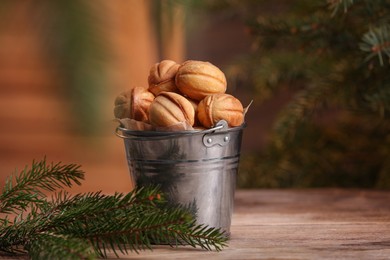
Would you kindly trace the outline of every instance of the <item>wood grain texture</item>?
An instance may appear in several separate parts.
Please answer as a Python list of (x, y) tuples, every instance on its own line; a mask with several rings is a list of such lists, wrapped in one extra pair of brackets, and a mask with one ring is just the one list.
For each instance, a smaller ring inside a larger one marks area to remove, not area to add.
[(123, 255), (120, 259), (390, 259), (390, 192), (380, 191), (354, 190), (324, 189), (326, 190), (240, 190), (236, 192), (235, 209), (233, 216), (231, 231), (232, 235), (228, 247), (219, 252), (210, 252), (185, 247), (173, 248), (165, 246), (155, 246), (153, 251), (144, 251), (139, 254)]

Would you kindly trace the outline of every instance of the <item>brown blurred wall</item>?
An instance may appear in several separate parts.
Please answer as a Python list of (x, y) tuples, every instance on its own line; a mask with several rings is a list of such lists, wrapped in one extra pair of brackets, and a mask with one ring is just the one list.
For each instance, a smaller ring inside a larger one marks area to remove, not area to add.
[[(33, 159), (39, 160), (46, 156), (48, 161), (80, 164), (86, 173), (86, 179), (81, 187), (74, 187), (73, 192), (102, 190), (106, 192), (128, 192), (132, 187), (129, 176), (122, 140), (112, 134), (117, 124), (112, 121), (113, 100), (118, 93), (133, 86), (145, 86), (150, 66), (158, 61), (156, 41), (149, 10), (148, 1), (128, 0), (104, 1), (105, 0), (94, 1), (94, 9), (105, 17), (104, 33), (112, 55), (107, 64), (110, 81), (107, 97), (102, 105), (103, 134), (97, 136), (83, 137), (73, 132), (70, 104), (60, 93), (59, 84), (34, 25), (30, 22), (29, 1), (9, 1), (7, 12), (3, 13), (0, 30), (0, 174), (0, 180), (2, 185), (6, 177), (16, 169), (21, 169), (26, 165), (30, 165)], [(183, 48), (177, 48), (176, 54), (172, 48), (167, 54), (178, 60), (182, 59)], [(180, 36), (174, 42), (180, 46), (182, 40)]]

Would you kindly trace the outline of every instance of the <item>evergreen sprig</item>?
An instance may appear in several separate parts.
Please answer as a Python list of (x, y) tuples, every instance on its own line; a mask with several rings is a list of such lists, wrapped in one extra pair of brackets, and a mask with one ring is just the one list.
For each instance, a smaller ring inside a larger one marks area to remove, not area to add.
[[(166, 244), (171, 246), (188, 245), (208, 250), (220, 250), (226, 245), (227, 237), (222, 230), (197, 224), (189, 209), (180, 205), (170, 205), (157, 187), (151, 187), (137, 188), (127, 194), (117, 193), (113, 195), (106, 195), (99, 192), (72, 195), (64, 191), (57, 192), (49, 198), (39, 189), (51, 191), (64, 186), (70, 187), (74, 183), (78, 184), (83, 175), (78, 166), (72, 165), (52, 164), (49, 168), (44, 160), (38, 163), (33, 162), (33, 166), (30, 170), (25, 169), (16, 179), (17, 185), (6, 184), (5, 194), (24, 194), (20, 196), (2, 196), (6, 198), (13, 198), (6, 203), (7, 207), (5, 212), (11, 212), (17, 214), (11, 222), (9, 216), (5, 216), (0, 226), (0, 254), (8, 254), (12, 255), (27, 254), (33, 259), (71, 259), (107, 257), (110, 251), (119, 257), (119, 251), (123, 254), (152, 248), (153, 244)], [(25, 194), (31, 194), (30, 198)]]
[(368, 32), (363, 35), (360, 45), (361, 50), (369, 53), (365, 60), (368, 61), (372, 59), (373, 57), (377, 56), (382, 67), (384, 64), (384, 57), (385, 55), (389, 60), (390, 56), (390, 25), (386, 24), (379, 27), (374, 28), (370, 28)]
[(26, 210), (30, 203), (43, 203), (42, 197), (44, 197), (43, 191), (53, 191), (58, 188), (65, 187), (71, 187), (73, 183), (80, 185), (80, 180), (84, 179), (84, 173), (80, 170), (80, 166), (73, 164), (62, 165), (61, 163), (52, 164), (48, 165), (45, 159), (38, 162), (33, 161), (30, 169), (24, 168), (19, 175), (13, 174), (6, 180), (5, 186), (0, 196), (0, 213), (8, 213), (15, 212), (19, 210)]
[(345, 13), (347, 12), (350, 7), (350, 6), (354, 4), (354, 0), (328, 0), (329, 9), (332, 10), (332, 15), (334, 15), (341, 10)]

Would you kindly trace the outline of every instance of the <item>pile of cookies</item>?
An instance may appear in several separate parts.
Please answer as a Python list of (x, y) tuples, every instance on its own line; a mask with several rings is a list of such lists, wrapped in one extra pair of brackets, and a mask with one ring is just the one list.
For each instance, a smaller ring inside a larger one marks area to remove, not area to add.
[(221, 120), (225, 120), (230, 127), (240, 126), (244, 121), (244, 108), (240, 101), (232, 95), (225, 93), (227, 88), (227, 82), (224, 73), (217, 67), (209, 62), (190, 60), (180, 64), (170, 60), (164, 60), (151, 67), (148, 79), (148, 88), (140, 87), (135, 87), (118, 95), (115, 100), (114, 116), (121, 122), (125, 119), (137, 122), (136, 126), (143, 125), (137, 130), (164, 129), (184, 130), (201, 129), (207, 129), (212, 127)]

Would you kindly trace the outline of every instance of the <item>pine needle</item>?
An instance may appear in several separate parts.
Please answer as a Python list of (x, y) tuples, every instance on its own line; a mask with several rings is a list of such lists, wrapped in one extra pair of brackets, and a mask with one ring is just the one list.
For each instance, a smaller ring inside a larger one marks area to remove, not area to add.
[(76, 165), (51, 164), (47, 165), (45, 159), (38, 163), (34, 162), (30, 170), (26, 168), (19, 176), (14, 176), (15, 184), (8, 182), (0, 197), (3, 204), (2, 213), (18, 213), (11, 222), (6, 214), (0, 223), (0, 255), (27, 255), (33, 259), (92, 259), (98, 256), (106, 258), (109, 252), (113, 252), (118, 258), (120, 254), (125, 254), (152, 249), (153, 244), (160, 243), (173, 246), (188, 245), (208, 250), (220, 250), (226, 246), (227, 237), (223, 231), (218, 229), (196, 224), (194, 217), (189, 209), (179, 205), (173, 206), (168, 204), (158, 187), (137, 188), (127, 194), (117, 193), (113, 195), (106, 195), (101, 192), (94, 192), (72, 195), (62, 190), (53, 194), (49, 199), (41, 190), (54, 191), (63, 187), (69, 187), (74, 183), (79, 184), (83, 174)]
[(52, 164), (48, 165), (45, 158), (39, 162), (33, 161), (31, 168), (26, 168), (17, 175), (13, 174), (7, 178), (5, 186), (0, 196), (0, 213), (15, 213), (20, 210), (26, 210), (30, 203), (40, 204), (44, 202), (41, 198), (45, 196), (43, 191), (54, 191), (57, 189), (65, 187), (70, 187), (74, 184), (81, 185), (80, 181), (84, 179), (84, 172), (80, 170), (80, 166), (75, 164), (70, 164), (64, 165), (60, 163)]

